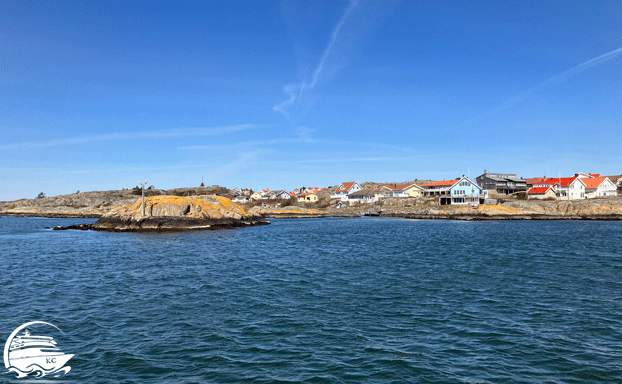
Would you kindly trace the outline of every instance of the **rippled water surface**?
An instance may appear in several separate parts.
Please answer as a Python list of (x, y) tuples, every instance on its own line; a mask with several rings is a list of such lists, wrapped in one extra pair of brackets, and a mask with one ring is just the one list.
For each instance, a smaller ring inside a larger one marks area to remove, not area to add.
[[(345, 219), (272, 220), (272, 225), (232, 230), (166, 234), (128, 234), (50, 230), (45, 227), (91, 221), (86, 219), (0, 218), (0, 346), (23, 323), (36, 320), (52, 323), (65, 333), (56, 338), (63, 352), (76, 354), (69, 362), (71, 369), (62, 382), (133, 383), (616, 383), (622, 383), (622, 222), (454, 222), (369, 218)], [(2, 368), (1, 382), (24, 382)]]

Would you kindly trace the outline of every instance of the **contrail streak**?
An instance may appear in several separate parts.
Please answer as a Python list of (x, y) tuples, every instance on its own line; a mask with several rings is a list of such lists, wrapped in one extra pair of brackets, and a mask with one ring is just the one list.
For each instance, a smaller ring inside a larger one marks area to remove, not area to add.
[(274, 111), (282, 113), (290, 123), (294, 123), (294, 120), (299, 116), (293, 116), (287, 109), (298, 102), (297, 101), (301, 99), (306, 89), (313, 89), (316, 85), (325, 66), (326, 61), (330, 54), (332, 49), (338, 38), (340, 32), (352, 11), (358, 4), (358, 0), (351, 0), (349, 5), (332, 32), (330, 41), (324, 50), (323, 54), (314, 72), (310, 83), (308, 85), (304, 79), (301, 83), (289, 84), (282, 89), (290, 98), (273, 107)]
[(558, 84), (569, 79), (586, 70), (604, 63), (616, 57), (622, 53), (622, 47), (604, 54), (589, 60), (561, 73), (551, 77), (542, 83), (523, 92), (517, 96), (503, 103), (501, 106), (506, 108), (519, 101), (525, 96), (534, 91), (551, 84)]
[(325, 62), (332, 48), (336, 41), (340, 31), (347, 19), (352, 10), (358, 5), (358, 0), (352, 0), (337, 25), (334, 29), (332, 33), (330, 42), (325, 49), (322, 57), (313, 75), (312, 81), (309, 86), (310, 90), (314, 88), (322, 71), (324, 67)]
[(568, 79), (581, 72), (604, 63), (616, 57), (622, 53), (622, 47), (604, 54), (587, 61), (576, 66), (560, 74), (554, 76), (550, 78), (541, 84), (529, 90), (530, 91), (537, 89), (552, 83), (558, 83)]

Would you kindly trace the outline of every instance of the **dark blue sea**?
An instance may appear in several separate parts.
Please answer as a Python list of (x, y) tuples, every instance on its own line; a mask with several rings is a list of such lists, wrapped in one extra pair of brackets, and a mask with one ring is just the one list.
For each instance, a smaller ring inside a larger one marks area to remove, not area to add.
[(38, 320), (58, 327), (34, 326), (32, 333), (52, 335), (62, 353), (75, 355), (67, 364), (72, 370), (58, 378), (20, 379), (1, 366), (0, 382), (161, 383), (622, 383), (622, 222), (544, 221), (493, 222), (423, 221), (375, 218), (329, 219), (271, 219), (272, 225), (230, 230), (161, 234), (128, 234), (85, 231), (53, 231), (45, 227), (95, 221), (91, 219), (57, 219), (0, 217), (0, 347), (20, 325)]

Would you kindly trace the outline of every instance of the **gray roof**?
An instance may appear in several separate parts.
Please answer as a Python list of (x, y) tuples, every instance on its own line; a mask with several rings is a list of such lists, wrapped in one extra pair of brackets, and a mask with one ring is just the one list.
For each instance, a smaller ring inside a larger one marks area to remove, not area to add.
[(507, 179), (511, 181), (518, 182), (525, 182), (527, 181), (521, 178), (515, 177), (508, 177)]
[(353, 197), (351, 198), (370, 196), (374, 196), (375, 194), (376, 193), (372, 190), (374, 189), (365, 189), (358, 191), (350, 194), (349, 193), (348, 198)]
[(514, 176), (512, 177), (502, 177), (492, 176), (489, 174), (485, 174), (486, 177), (491, 180), (501, 182), (507, 181), (520, 182), (526, 182), (526, 180)]

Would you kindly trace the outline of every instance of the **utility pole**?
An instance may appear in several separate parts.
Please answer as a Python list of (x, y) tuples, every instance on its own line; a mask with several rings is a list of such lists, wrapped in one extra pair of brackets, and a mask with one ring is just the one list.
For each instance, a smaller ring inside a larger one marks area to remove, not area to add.
[(144, 193), (144, 189), (145, 185), (149, 182), (148, 181), (147, 179), (143, 184), (140, 180), (139, 183), (141, 185), (142, 191), (142, 216), (145, 216), (145, 208)]

